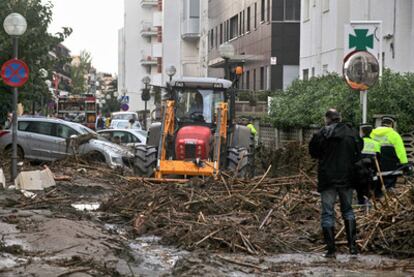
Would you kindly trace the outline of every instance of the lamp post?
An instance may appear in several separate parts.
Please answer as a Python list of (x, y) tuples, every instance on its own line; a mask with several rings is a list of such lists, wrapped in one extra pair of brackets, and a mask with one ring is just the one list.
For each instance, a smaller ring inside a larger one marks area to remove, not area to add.
[(144, 111), (144, 119), (143, 123), (145, 131), (147, 128), (147, 101), (150, 100), (150, 92), (149, 85), (151, 81), (150, 77), (148, 76), (147, 76), (143, 78), (142, 81), (145, 87), (142, 89), (142, 93), (141, 97), (145, 104)]
[[(224, 43), (220, 45), (218, 50), (220, 55), (224, 60), (224, 76), (225, 74), (224, 78), (228, 80), (232, 77), (230, 77), (229, 61), (235, 54), (235, 50), (233, 45), (227, 42)], [(229, 89), (230, 103), (230, 125), (232, 126), (235, 119), (235, 111), (236, 93), (233, 89)]]
[(235, 55), (235, 51), (234, 47), (231, 43), (225, 42), (219, 46), (219, 52), (220, 56), (224, 59), (225, 65), (224, 63), (225, 69), (224, 67), (225, 74), (224, 78), (226, 79), (230, 79), (229, 60)]
[[(13, 59), (18, 59), (18, 37), (24, 34), (27, 28), (27, 23), (25, 18), (21, 15), (17, 13), (10, 13), (5, 19), (3, 25), (5, 32), (12, 37), (13, 45)], [(17, 112), (18, 92), (18, 88), (14, 86), (13, 91), (13, 97), (12, 106), (13, 110), (12, 123), (12, 160), (11, 175), (13, 181), (16, 178), (17, 174), (17, 158), (18, 160), (17, 151)]]
[(171, 82), (173, 77), (176, 73), (176, 69), (175, 66), (171, 65), (166, 68), (166, 73), (169, 77), (169, 81)]

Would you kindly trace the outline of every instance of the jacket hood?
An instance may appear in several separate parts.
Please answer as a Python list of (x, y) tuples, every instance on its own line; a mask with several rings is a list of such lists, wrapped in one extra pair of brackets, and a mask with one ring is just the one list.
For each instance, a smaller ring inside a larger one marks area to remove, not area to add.
[(329, 139), (330, 138), (342, 138), (346, 136), (353, 135), (352, 129), (348, 124), (342, 123), (335, 123), (328, 126), (325, 126), (322, 130), (322, 134), (325, 138)]
[(389, 127), (387, 127), (381, 126), (383, 127), (378, 127), (372, 131), (372, 135), (373, 134), (381, 136), (384, 136), (394, 131), (393, 128)]

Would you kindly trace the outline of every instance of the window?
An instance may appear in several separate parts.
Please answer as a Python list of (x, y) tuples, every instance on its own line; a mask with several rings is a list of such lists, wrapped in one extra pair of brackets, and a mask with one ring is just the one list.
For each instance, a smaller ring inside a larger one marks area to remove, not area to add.
[(210, 47), (211, 49), (214, 48), (214, 29), (211, 29), (210, 32)]
[(322, 0), (322, 8), (323, 12), (328, 12), (329, 10), (329, 4), (330, 6), (329, 0)]
[(323, 75), (327, 75), (328, 73), (328, 64), (324, 64), (322, 68), (322, 73)]
[(246, 87), (245, 85), (246, 89), (250, 89), (250, 71), (247, 71), (246, 74)]
[(265, 84), (265, 71), (264, 67), (261, 67), (260, 70), (260, 90), (264, 90)]
[(241, 36), (242, 32), (242, 12), (240, 12), (239, 15), (239, 36)]
[(249, 32), (250, 32), (250, 27), (251, 13), (251, 9), (249, 6), (247, 9), (247, 20), (246, 24), (247, 23), (246, 27), (246, 31)]
[(309, 78), (309, 69), (304, 69), (303, 72), (303, 80), (308, 80)]
[(233, 38), (237, 37), (238, 31), (238, 15), (234, 16), (230, 19), (230, 35), (229, 39), (233, 39)]
[(261, 0), (261, 15), (260, 19), (261, 17), (261, 22), (264, 22), (265, 20), (265, 0)]
[(29, 124), (25, 126), (24, 125), (26, 124), (20, 124), (19, 122), (19, 130), (28, 132), (40, 134), (44, 135), (53, 136), (54, 134), (53, 126), (54, 124), (49, 122), (31, 121), (27, 123)]
[[(285, 9), (284, 20), (289, 21), (299, 21), (300, 19), (300, 0), (285, 0)], [(305, 0), (305, 2), (307, 1), (309, 0)]]
[(215, 32), (215, 46), (217, 49), (218, 45), (218, 28), (216, 25)]
[(311, 77), (315, 77), (315, 69), (313, 66), (312, 69)]
[(78, 132), (71, 128), (65, 125), (61, 124), (57, 124), (56, 131), (56, 136), (62, 138), (66, 139), (71, 137), (73, 135), (78, 135)]
[(245, 11), (243, 11), (242, 14), (242, 34), (246, 33), (245, 32)]
[(304, 12), (303, 16), (303, 20), (309, 20), (310, 18), (310, 0), (304, 0), (303, 11)]
[(188, 0), (190, 1), (189, 4), (190, 9), (189, 10), (190, 18), (195, 19), (199, 19), (200, 17), (200, 0)]
[(220, 46), (223, 42), (223, 24), (220, 24), (220, 33), (219, 37), (220, 41)]
[(253, 72), (253, 89), (255, 92), (256, 88), (256, 69), (254, 69)]
[(254, 6), (254, 27), (256, 30), (257, 26), (257, 3), (255, 3)]

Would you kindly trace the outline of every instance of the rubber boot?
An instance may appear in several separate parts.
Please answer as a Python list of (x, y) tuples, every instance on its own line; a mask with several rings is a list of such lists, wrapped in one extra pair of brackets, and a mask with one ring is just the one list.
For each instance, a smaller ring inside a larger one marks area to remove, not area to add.
[(331, 228), (321, 228), (323, 229), (323, 233), (326, 245), (327, 245), (327, 252), (325, 255), (326, 258), (335, 258), (335, 254), (336, 250), (335, 245), (335, 236), (334, 227), (329, 227)]
[(356, 223), (355, 219), (353, 220), (345, 220), (345, 229), (348, 243), (350, 255), (357, 255), (358, 253), (358, 251), (356, 241)]

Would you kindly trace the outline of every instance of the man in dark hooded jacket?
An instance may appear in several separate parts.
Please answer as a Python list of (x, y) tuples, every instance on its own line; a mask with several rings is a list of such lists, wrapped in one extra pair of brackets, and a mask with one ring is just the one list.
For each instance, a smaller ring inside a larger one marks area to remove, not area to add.
[(337, 196), (339, 196), (341, 211), (345, 226), (350, 253), (353, 255), (357, 254), (356, 237), (356, 224), (352, 204), (354, 169), (355, 162), (359, 160), (363, 145), (363, 141), (359, 136), (357, 131), (349, 125), (341, 122), (341, 115), (334, 109), (329, 109), (325, 115), (325, 121), (326, 125), (316, 134), (312, 138), (309, 145), (309, 151), (312, 157), (319, 160), (318, 175), (318, 191), (321, 195), (322, 210), (321, 221), (321, 225), (327, 247), (326, 257), (335, 257), (335, 233), (334, 229), (335, 219), (335, 215), (334, 206)]

